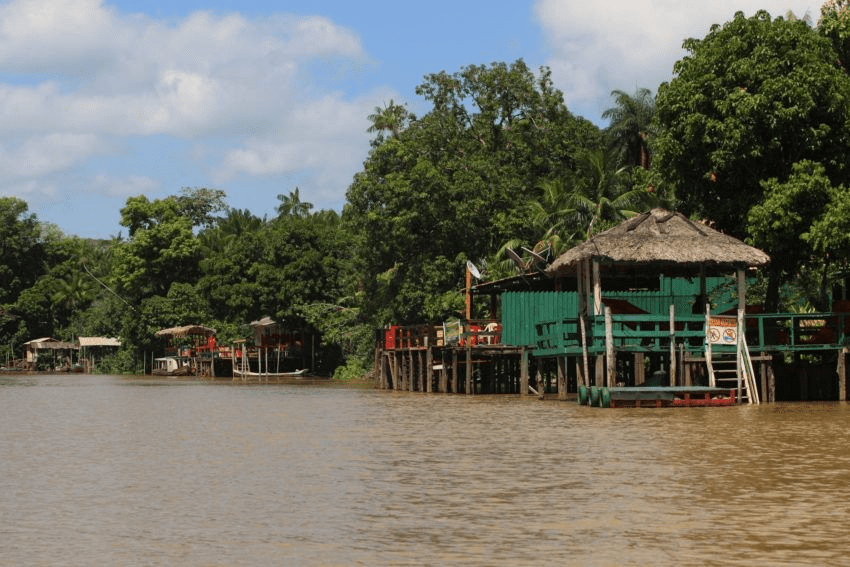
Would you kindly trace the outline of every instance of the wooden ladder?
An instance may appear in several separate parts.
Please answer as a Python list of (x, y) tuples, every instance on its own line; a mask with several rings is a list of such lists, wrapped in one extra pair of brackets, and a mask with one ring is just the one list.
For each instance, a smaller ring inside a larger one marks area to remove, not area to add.
[[(739, 403), (743, 403), (744, 399), (749, 404), (760, 404), (760, 399), (749, 351), (745, 338), (740, 336), (737, 352), (723, 351), (714, 351), (709, 343), (706, 343), (706, 360), (709, 376), (709, 384), (713, 387), (727, 388), (737, 390)], [(742, 378), (739, 384), (739, 371)]]

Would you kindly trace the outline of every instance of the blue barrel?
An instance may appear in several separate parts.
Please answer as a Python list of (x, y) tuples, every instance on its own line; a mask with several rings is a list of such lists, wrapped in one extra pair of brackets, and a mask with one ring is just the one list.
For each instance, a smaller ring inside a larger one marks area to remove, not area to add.
[(580, 405), (587, 405), (589, 395), (587, 386), (581, 385), (580, 387), (579, 385), (577, 400)]
[(590, 395), (589, 399), (590, 401), (590, 405), (595, 407), (599, 405), (600, 395), (600, 389), (595, 386), (590, 386)]

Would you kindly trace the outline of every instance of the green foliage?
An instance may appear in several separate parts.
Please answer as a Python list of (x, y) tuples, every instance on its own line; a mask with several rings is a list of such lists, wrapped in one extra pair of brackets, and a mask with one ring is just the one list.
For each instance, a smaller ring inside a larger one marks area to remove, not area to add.
[(650, 89), (640, 88), (632, 96), (620, 90), (614, 90), (611, 94), (615, 101), (615, 106), (607, 109), (602, 113), (602, 118), (610, 121), (609, 125), (604, 132), (610, 147), (618, 157), (621, 164), (628, 166), (638, 166), (646, 169), (650, 169), (651, 161), (650, 140), (654, 134), (655, 100)]
[(193, 231), (193, 222), (190, 217), (182, 215), (180, 201), (173, 197), (151, 202), (144, 196), (128, 198), (126, 207), (121, 210), (121, 225), (129, 228), (130, 240), (116, 249), (112, 279), (119, 292), (136, 302), (146, 297), (158, 295), (165, 295), (173, 282), (194, 282), (198, 276), (198, 263), (200, 259), (200, 244)]
[(832, 195), (836, 193), (822, 165), (807, 160), (794, 165), (790, 177), (784, 182), (774, 177), (762, 182), (764, 200), (750, 209), (748, 217), (748, 228), (751, 243), (771, 255), (771, 263), (768, 268), (772, 276), (767, 291), (768, 305), (777, 306), (779, 298), (779, 283), (795, 276), (801, 266), (814, 260), (814, 266), (822, 265), (824, 254), (814, 257), (815, 248), (810, 244), (810, 231), (814, 223), (818, 223)]
[(674, 190), (683, 212), (713, 219), (719, 229), (738, 237), (745, 237), (747, 212), (763, 199), (762, 181), (775, 177), (782, 183), (791, 175), (793, 164), (807, 159), (821, 163), (830, 179), (841, 182), (847, 174), (845, 157), (848, 141), (850, 82), (837, 61), (830, 43), (801, 20), (772, 19), (762, 10), (749, 19), (740, 12), (723, 26), (715, 25), (704, 39), (687, 39), (683, 45), (690, 54), (674, 65), (675, 79), (659, 88), (656, 109), (661, 132), (658, 140), (655, 164), (667, 185)]
[(821, 7), (817, 30), (820, 34), (827, 38), (831, 43), (840, 63), (845, 69), (850, 68), (850, 3), (846, 0), (827, 0)]
[[(358, 269), (362, 271), (365, 316), (377, 326), (389, 323), (435, 322), (456, 314), (458, 290), (462, 289), (466, 258), (484, 258), (512, 237), (527, 241), (539, 237), (529, 221), (531, 203), (539, 198), (541, 181), (558, 178), (574, 166), (577, 149), (600, 142), (598, 129), (568, 112), (561, 94), (552, 85), (548, 68), (534, 75), (521, 59), (512, 64), (494, 63), (489, 66), (469, 66), (454, 74), (443, 72), (428, 75), (416, 91), (434, 108), (420, 119), (393, 106), (372, 116), (376, 132), (393, 131), (386, 139), (379, 133), (363, 171), (357, 174), (348, 191), (348, 200), (343, 217), (359, 240)], [(393, 128), (377, 125), (389, 117)]]
[(40, 233), (40, 226), (35, 214), (27, 214), (28, 208), (27, 203), (14, 197), (0, 197), (0, 304), (14, 302), (18, 294), (23, 290), (34, 284), (37, 278), (46, 271), (45, 253)]

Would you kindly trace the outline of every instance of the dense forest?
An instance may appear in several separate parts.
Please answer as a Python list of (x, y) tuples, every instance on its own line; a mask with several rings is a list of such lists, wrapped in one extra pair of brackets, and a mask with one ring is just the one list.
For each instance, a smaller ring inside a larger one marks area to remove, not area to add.
[(141, 354), (162, 349), (153, 333), (162, 328), (194, 322), (216, 328), (220, 343), (250, 336), (249, 322), (268, 315), (294, 328), (312, 327), (322, 335), (321, 370), (354, 377), (367, 369), (375, 330), (388, 324), (435, 323), (462, 315), (465, 261), (472, 260), (490, 280), (517, 273), (504, 250), (524, 247), (552, 256), (638, 212), (658, 205), (687, 214), (766, 251), (773, 260), (751, 292), (774, 310), (827, 309), (830, 289), (844, 281), (850, 252), (850, 10), (846, 0), (832, 0), (823, 6), (817, 23), (789, 15), (774, 18), (763, 10), (748, 19), (741, 12), (700, 39), (685, 40), (686, 56), (674, 65), (672, 80), (652, 90), (614, 91), (603, 129), (569, 111), (547, 68), (531, 71), (522, 59), (426, 75), (416, 90), (431, 110), (421, 117), (391, 100), (368, 117), (373, 136), (368, 157), (348, 188), (343, 211), (317, 210), (294, 189), (278, 196), (277, 217), (263, 218), (228, 206), (224, 190), (185, 187), (165, 199), (129, 198), (120, 213), (127, 235), (99, 242), (62, 234), (57, 227), (41, 223), (22, 199), (0, 197), (0, 359), (20, 357), (25, 340), (48, 336), (69, 341), (79, 336), (120, 336), (123, 347), (104, 368), (111, 372), (132, 371)]

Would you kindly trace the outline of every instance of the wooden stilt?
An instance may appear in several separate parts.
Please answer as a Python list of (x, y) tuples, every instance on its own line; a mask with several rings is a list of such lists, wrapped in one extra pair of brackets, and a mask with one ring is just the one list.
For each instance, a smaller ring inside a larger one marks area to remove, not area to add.
[(455, 348), (452, 351), (452, 389), (455, 394), (459, 393), (459, 379), (458, 356), (458, 352)]
[(529, 380), (528, 361), (528, 353), (526, 347), (521, 347), (520, 368), (520, 395), (524, 396), (528, 395)]
[(566, 368), (567, 361), (565, 357), (557, 357), (558, 388), (558, 399), (562, 401), (567, 400), (567, 391)]
[(605, 385), (609, 387), (616, 385), (616, 360), (613, 341), (613, 329), (611, 309), (607, 305), (604, 309), (605, 325), (606, 363), (607, 370), (605, 380)]
[(465, 392), (468, 396), (474, 393), (473, 377), (472, 358), (472, 353), (471, 346), (467, 346), (465, 350), (465, 357), (466, 367), (465, 371), (466, 381), (465, 379), (466, 385)]

